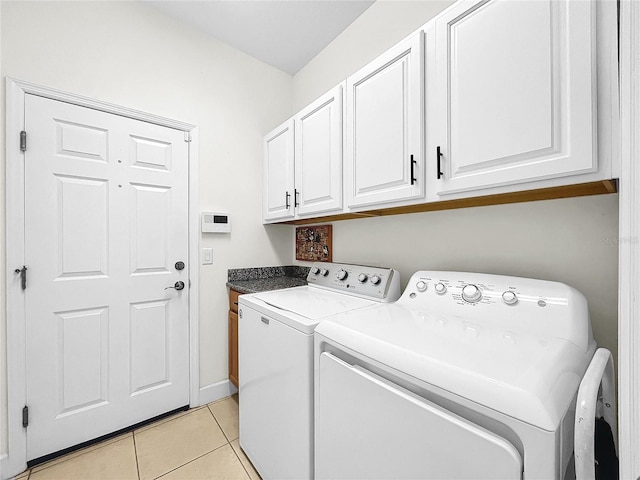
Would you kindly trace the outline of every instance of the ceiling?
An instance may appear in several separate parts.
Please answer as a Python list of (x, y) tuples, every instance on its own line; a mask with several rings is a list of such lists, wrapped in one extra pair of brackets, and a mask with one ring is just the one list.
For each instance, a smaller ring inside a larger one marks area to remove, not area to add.
[(209, 34), (227, 44), (283, 71), (294, 75), (323, 49), (372, 4), (375, 0), (198, 0), (143, 0), (148, 4), (184, 22)]

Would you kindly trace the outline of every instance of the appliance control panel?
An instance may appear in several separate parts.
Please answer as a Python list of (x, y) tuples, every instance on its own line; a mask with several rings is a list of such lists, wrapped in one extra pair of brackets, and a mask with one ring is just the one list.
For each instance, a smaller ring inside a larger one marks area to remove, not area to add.
[(474, 329), (481, 332), (483, 324), (487, 329), (490, 325), (514, 332), (523, 331), (543, 337), (551, 336), (570, 340), (579, 345), (584, 345), (591, 336), (591, 332), (587, 301), (579, 291), (563, 283), (526, 278), (477, 273), (437, 271), (417, 271), (411, 278), (401, 298), (397, 304), (412, 310), (443, 318), (450, 316), (466, 319), (474, 324)]
[(346, 293), (383, 302), (394, 302), (400, 297), (400, 276), (398, 271), (390, 268), (368, 266), (338, 263), (316, 262), (311, 268), (307, 277), (308, 284), (318, 287)]

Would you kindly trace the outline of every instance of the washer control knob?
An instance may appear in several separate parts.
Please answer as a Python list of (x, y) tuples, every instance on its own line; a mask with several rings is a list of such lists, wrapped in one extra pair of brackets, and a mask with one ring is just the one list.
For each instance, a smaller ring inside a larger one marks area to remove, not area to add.
[(437, 294), (442, 295), (446, 293), (447, 289), (446, 285), (441, 282), (438, 282), (435, 286), (434, 288)]
[(312, 267), (311, 269), (311, 273), (314, 275), (318, 275), (318, 274), (320, 271), (321, 270), (317, 267)]
[(416, 288), (419, 292), (423, 292), (427, 290), (428, 284), (425, 282), (421, 280), (416, 283)]
[(508, 305), (514, 305), (518, 303), (518, 299), (517, 295), (513, 292), (509, 290), (508, 290), (504, 292), (503, 291), (502, 298), (504, 303)]
[(365, 283), (367, 281), (368, 277), (366, 274), (362, 273), (358, 276), (358, 281), (361, 283)]
[(343, 280), (347, 278), (348, 274), (346, 270), (342, 269), (341, 269), (337, 272), (336, 276), (338, 279), (339, 280)]
[(327, 276), (329, 272), (327, 269), (324, 268), (320, 270), (320, 275), (325, 276)]
[(381, 281), (381, 277), (378, 275), (374, 275), (370, 277), (370, 282), (374, 285), (378, 285)]
[(468, 284), (463, 287), (462, 292), (462, 298), (467, 302), (471, 303), (475, 303), (479, 301), (482, 297), (482, 292), (477, 286), (472, 284)]

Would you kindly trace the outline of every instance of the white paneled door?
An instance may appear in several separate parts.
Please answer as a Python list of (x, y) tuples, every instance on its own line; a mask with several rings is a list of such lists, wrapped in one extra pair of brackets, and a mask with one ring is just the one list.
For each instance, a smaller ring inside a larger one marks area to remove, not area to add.
[(189, 404), (188, 235), (188, 145), (181, 131), (28, 94), (26, 98), (25, 118), (28, 146), (25, 155), (25, 263), (28, 267), (26, 286), (26, 359), (29, 424), (27, 431), (27, 457), (28, 461), (112, 432), (185, 405)]

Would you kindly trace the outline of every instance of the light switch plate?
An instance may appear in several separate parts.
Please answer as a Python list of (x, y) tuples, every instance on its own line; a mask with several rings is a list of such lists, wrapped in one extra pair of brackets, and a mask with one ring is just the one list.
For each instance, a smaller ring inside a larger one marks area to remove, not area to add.
[(213, 264), (213, 248), (208, 247), (202, 249), (202, 264), (205, 265), (209, 265)]

